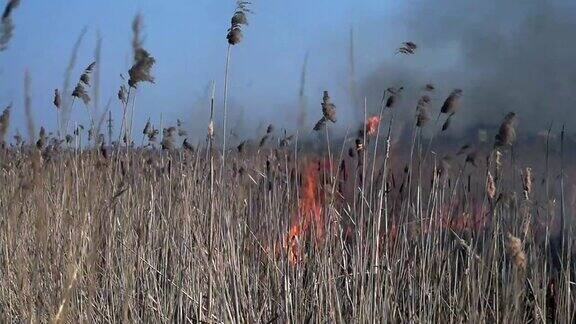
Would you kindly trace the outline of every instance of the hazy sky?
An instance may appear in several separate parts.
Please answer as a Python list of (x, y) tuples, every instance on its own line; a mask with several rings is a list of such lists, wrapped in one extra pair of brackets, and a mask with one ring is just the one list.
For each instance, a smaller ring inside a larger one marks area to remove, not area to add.
[[(244, 130), (263, 129), (269, 121), (280, 127), (294, 128), (298, 109), (298, 92), (304, 55), (309, 54), (307, 86), (309, 125), (321, 116), (320, 103), (323, 90), (329, 90), (338, 108), (338, 128), (357, 127), (353, 112), (362, 108), (352, 106), (348, 90), (348, 53), (350, 29), (354, 29), (356, 73), (359, 97), (366, 96), (370, 107), (376, 106), (384, 88), (391, 86), (407, 86), (400, 108), (410, 119), (422, 85), (431, 81), (438, 86), (433, 98), (433, 108), (437, 111), (444, 98), (456, 87), (464, 90), (462, 112), (457, 115), (450, 131), (457, 132), (473, 125), (497, 125), (508, 111), (518, 111), (521, 129), (542, 130), (552, 121), (576, 126), (574, 89), (576, 85), (576, 48), (573, 44), (573, 32), (576, 28), (576, 4), (570, 0), (501, 1), (423, 0), (397, 1), (369, 0), (295, 0), (253, 0), (250, 25), (244, 29), (244, 41), (233, 48), (230, 76), (230, 124), (233, 129), (239, 122)], [(83, 27), (89, 28), (82, 44), (73, 77), (76, 81), (83, 69), (92, 61), (98, 32), (103, 39), (101, 103), (105, 104), (112, 97), (111, 109), (118, 126), (122, 110), (116, 98), (122, 72), (126, 74), (131, 62), (131, 22), (136, 13), (142, 13), (144, 20), (145, 47), (158, 60), (153, 70), (156, 85), (139, 86), (136, 103), (136, 128), (140, 128), (149, 116), (157, 124), (162, 114), (165, 121), (172, 124), (179, 117), (195, 135), (204, 134), (208, 116), (208, 86), (213, 79), (217, 87), (217, 115), (221, 116), (227, 27), (235, 7), (233, 0), (120, 1), (116, 0), (23, 0), (12, 16), (16, 27), (8, 50), (0, 54), (0, 106), (14, 104), (11, 134), (15, 128), (24, 129), (23, 84), (25, 70), (29, 69), (32, 76), (33, 107), (36, 124), (55, 129), (56, 117), (52, 102), (54, 88), (61, 88), (73, 45)], [(414, 40), (419, 46), (415, 56), (394, 55), (401, 41)], [(88, 117), (82, 103), (76, 103), (72, 119), (85, 123)]]
[[(128, 71), (131, 54), (131, 21), (136, 13), (141, 12), (144, 18), (145, 46), (157, 60), (153, 72), (157, 84), (140, 86), (137, 96), (137, 123), (143, 124), (148, 116), (158, 120), (162, 112), (166, 121), (180, 118), (195, 128), (194, 121), (204, 117), (208, 102), (202, 101), (211, 80), (216, 81), (217, 93), (221, 98), (227, 42), (225, 36), (236, 3), (231, 0), (175, 0), (171, 1), (63, 0), (23, 0), (13, 15), (16, 29), (8, 50), (0, 54), (0, 106), (14, 102), (13, 124), (23, 132), (24, 119), (22, 106), (24, 72), (27, 68), (31, 71), (34, 115), (38, 125), (55, 126), (55, 113), (51, 103), (54, 89), (61, 87), (65, 70), (75, 41), (84, 25), (89, 28), (82, 44), (73, 79), (77, 78), (84, 67), (92, 61), (98, 32), (103, 38), (102, 82), (101, 101), (103, 105), (112, 97), (111, 109), (119, 119), (120, 108), (115, 96), (121, 81), (119, 75)], [(233, 49), (230, 88), (232, 114), (242, 111), (246, 122), (294, 119), (296, 106), (301, 67), (307, 51), (309, 55), (309, 71), (307, 91), (312, 103), (320, 102), (322, 89), (330, 89), (335, 94), (345, 91), (348, 83), (346, 59), (350, 27), (355, 26), (358, 46), (359, 73), (382, 58), (363, 54), (362, 48), (369, 48), (370, 53), (383, 49), (391, 53), (397, 44), (385, 44), (387, 27), (384, 21), (369, 27), (383, 32), (369, 32), (371, 39), (360, 36), (366, 22), (381, 20), (397, 8), (393, 2), (377, 0), (364, 1), (302, 0), (297, 1), (268, 0), (254, 2), (251, 7), (254, 13), (249, 16), (250, 24), (244, 31), (245, 40)], [(84, 105), (76, 103), (74, 118), (86, 121)]]

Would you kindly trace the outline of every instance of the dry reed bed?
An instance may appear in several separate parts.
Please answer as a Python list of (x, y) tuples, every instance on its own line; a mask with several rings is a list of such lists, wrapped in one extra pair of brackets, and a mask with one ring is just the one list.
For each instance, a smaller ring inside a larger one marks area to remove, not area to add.
[[(463, 156), (441, 175), (426, 167), (405, 174), (402, 165), (394, 165), (383, 196), (381, 181), (366, 176), (363, 185), (358, 175), (376, 160), (376, 174), (383, 160), (365, 155), (367, 167), (358, 169), (355, 159), (342, 154), (348, 179), (344, 180), (337, 152), (332, 166), (292, 146), (275, 150), (263, 149), (254, 153), (231, 153), (221, 182), (216, 171), (214, 187), (210, 188), (210, 164), (205, 151), (118, 150), (109, 152), (106, 159), (97, 149), (77, 153), (68, 150), (43, 161), (28, 150), (4, 150), (0, 202), (2, 255), (0, 289), (2, 316), (5, 320), (130, 321), (197, 321), (217, 322), (292, 321), (406, 321), (427, 322), (497, 320), (507, 322), (542, 321), (545, 317), (567, 322), (572, 317), (571, 252), (557, 258), (560, 211), (559, 200), (547, 204), (541, 186), (532, 184), (532, 177), (542, 177), (543, 170), (530, 170), (530, 177), (521, 179), (526, 170), (515, 165), (516, 184), (510, 171), (513, 166), (505, 150), (498, 165), (471, 167)], [(311, 222), (294, 239), (288, 236), (290, 226), (302, 224), (307, 212), (302, 205), (303, 183), (314, 176), (315, 201), (321, 209), (321, 222)], [(573, 239), (567, 235), (563, 245), (569, 252)], [(298, 256), (291, 259), (290, 239)], [(212, 169), (220, 170), (216, 152)], [(211, 210), (215, 221), (210, 229)], [(210, 285), (212, 299), (207, 300)]]

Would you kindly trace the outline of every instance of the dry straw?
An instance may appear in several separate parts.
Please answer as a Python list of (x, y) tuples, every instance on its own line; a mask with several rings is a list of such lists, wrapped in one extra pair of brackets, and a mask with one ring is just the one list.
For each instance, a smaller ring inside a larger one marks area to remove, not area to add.
[(496, 196), (496, 187), (494, 179), (491, 173), (489, 171), (487, 175), (487, 180), (486, 191), (487, 195), (490, 199), (494, 199)]
[(495, 166), (497, 173), (501, 173), (500, 172), (502, 168), (502, 154), (499, 150), (495, 150), (494, 153), (494, 160)]
[(532, 174), (532, 170), (530, 167), (526, 167), (524, 171), (523, 172), (523, 179), (522, 177), (523, 183), (523, 188), (526, 200), (529, 200), (529, 197), (532, 191), (533, 183)]

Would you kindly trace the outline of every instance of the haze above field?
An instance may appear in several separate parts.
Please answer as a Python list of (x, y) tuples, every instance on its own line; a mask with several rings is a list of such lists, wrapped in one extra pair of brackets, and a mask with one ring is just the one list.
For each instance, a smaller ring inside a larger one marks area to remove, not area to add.
[[(413, 113), (419, 89), (429, 81), (437, 85), (434, 106), (436, 110), (450, 90), (458, 87), (464, 90), (462, 111), (453, 123), (452, 133), (480, 124), (496, 125), (509, 110), (519, 112), (520, 130), (539, 131), (553, 121), (558, 124), (566, 122), (573, 130), (576, 122), (570, 113), (576, 104), (573, 93), (576, 86), (576, 46), (572, 45), (572, 31), (576, 29), (576, 6), (569, 1), (538, 1), (515, 3), (492, 0), (476, 2), (450, 0), (397, 2), (387, 1), (301, 1), (255, 1), (251, 6), (250, 25), (244, 30), (245, 40), (233, 49), (230, 85), (231, 124), (245, 130), (252, 130), (269, 122), (294, 129), (298, 111), (298, 92), (301, 70), (305, 55), (309, 55), (306, 91), (310, 126), (319, 116), (322, 90), (329, 90), (339, 109), (339, 127), (343, 129), (357, 121), (349, 92), (349, 54), (350, 28), (354, 29), (357, 98), (367, 97), (370, 108), (376, 106), (384, 87), (404, 85), (407, 89), (399, 106), (409, 116)], [(24, 72), (27, 68), (31, 71), (34, 115), (37, 123), (54, 129), (57, 123), (52, 103), (53, 89), (60, 88), (73, 45), (84, 26), (89, 28), (82, 44), (74, 74), (79, 76), (82, 69), (92, 61), (98, 32), (103, 39), (102, 82), (100, 103), (104, 107), (110, 98), (115, 120), (120, 121), (121, 109), (115, 97), (121, 81), (119, 73), (126, 74), (131, 62), (131, 20), (140, 11), (144, 18), (145, 46), (157, 60), (154, 70), (156, 85), (144, 85), (138, 90), (136, 127), (143, 125), (149, 116), (158, 123), (162, 112), (165, 121), (183, 120), (195, 135), (204, 134), (207, 120), (207, 97), (210, 80), (216, 81), (218, 101), (221, 102), (226, 46), (226, 32), (235, 1), (171, 1), (169, 5), (159, 1), (58, 1), (23, 1), (12, 16), (16, 27), (8, 50), (0, 54), (0, 106), (14, 102), (12, 133), (17, 128), (24, 130), (23, 95)], [(401, 41), (413, 41), (420, 46), (414, 56), (394, 55)], [(86, 123), (87, 116), (81, 104), (75, 107), (74, 120)]]

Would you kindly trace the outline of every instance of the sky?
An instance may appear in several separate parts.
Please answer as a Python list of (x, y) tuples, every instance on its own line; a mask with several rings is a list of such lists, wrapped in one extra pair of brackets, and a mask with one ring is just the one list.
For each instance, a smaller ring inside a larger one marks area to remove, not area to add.
[[(406, 87), (398, 107), (405, 120), (411, 119), (423, 85), (430, 82), (436, 85), (432, 107), (438, 111), (444, 99), (455, 88), (463, 88), (462, 107), (447, 133), (456, 136), (468, 129), (480, 126), (495, 128), (510, 110), (518, 113), (521, 131), (538, 132), (553, 123), (576, 127), (576, 118), (572, 111), (576, 104), (573, 90), (576, 86), (576, 47), (572, 39), (576, 24), (576, 3), (569, 0), (502, 1), (420, 0), (393, 1), (389, 0), (254, 0), (250, 6), (249, 25), (244, 28), (244, 41), (232, 48), (229, 89), (229, 125), (248, 137), (263, 132), (269, 122), (293, 132), (297, 125), (300, 79), (304, 58), (308, 55), (306, 86), (308, 129), (321, 115), (320, 104), (323, 90), (328, 90), (338, 109), (338, 122), (333, 128), (342, 130), (357, 126), (363, 113), (362, 104), (352, 100), (349, 89), (349, 49), (351, 30), (354, 36), (354, 56), (357, 97), (366, 99), (368, 110), (373, 112), (378, 105), (383, 89), (402, 86)], [(122, 109), (115, 95), (131, 63), (131, 21), (138, 12), (144, 19), (144, 46), (157, 60), (152, 72), (157, 83), (139, 86), (136, 96), (135, 130), (141, 129), (149, 117), (153, 123), (173, 124), (180, 118), (191, 135), (200, 138), (205, 134), (209, 110), (209, 88), (212, 81), (216, 84), (216, 116), (221, 118), (227, 29), (236, 4), (231, 0), (174, 0), (170, 1), (102, 0), (49, 1), (23, 0), (12, 16), (16, 28), (8, 50), (0, 53), (0, 107), (13, 103), (11, 135), (17, 128), (24, 133), (23, 91), (25, 70), (31, 73), (33, 114), (37, 124), (56, 129), (56, 114), (52, 102), (54, 89), (62, 87), (65, 71), (75, 42), (84, 26), (88, 30), (81, 45), (72, 79), (76, 80), (93, 58), (98, 34), (102, 37), (101, 107), (108, 102), (117, 126), (120, 122)], [(403, 41), (413, 41), (419, 45), (415, 55), (407, 56), (394, 54)], [(77, 103), (72, 117), (75, 122), (87, 124), (88, 116), (82, 103)]]
[[(81, 45), (73, 79), (79, 77), (83, 68), (92, 62), (97, 36), (102, 36), (102, 77), (100, 102), (104, 105), (112, 98), (110, 107), (116, 119), (120, 118), (121, 108), (115, 96), (122, 81), (119, 76), (129, 70), (131, 53), (131, 22), (136, 13), (142, 13), (144, 20), (144, 46), (158, 61), (152, 70), (157, 83), (141, 85), (136, 96), (136, 126), (144, 124), (148, 117), (158, 122), (161, 115), (167, 124), (179, 118), (190, 128), (200, 128), (204, 132), (208, 108), (207, 93), (210, 82), (215, 81), (219, 107), (223, 90), (224, 67), (227, 44), (225, 36), (236, 3), (231, 0), (194, 0), (154, 1), (80, 0), (74, 1), (54, 0), (48, 1), (24, 0), (12, 15), (16, 28), (8, 50), (0, 54), (0, 105), (13, 104), (13, 126), (23, 131), (24, 126), (23, 101), (24, 72), (29, 69), (32, 79), (32, 97), (34, 117), (37, 125), (45, 125), (52, 129), (56, 126), (56, 113), (52, 104), (54, 88), (62, 88), (64, 75), (73, 46), (83, 27), (87, 27), (88, 31)], [(230, 74), (230, 115), (242, 115), (242, 120), (251, 128), (269, 120), (286, 121), (286, 127), (293, 126), (301, 71), (305, 55), (309, 54), (307, 93), (313, 100), (320, 102), (323, 90), (331, 90), (335, 95), (346, 91), (347, 58), (350, 29), (355, 28), (356, 35), (362, 35), (361, 26), (363, 21), (380, 19), (396, 9), (393, 3), (379, 0), (363, 1), (301, 1), (254, 1), (243, 43), (233, 47)], [(80, 104), (75, 104), (73, 119), (86, 122), (85, 108)], [(358, 42), (367, 41), (368, 46), (383, 48), (386, 37), (364, 41), (358, 36)], [(363, 57), (361, 46), (356, 50), (359, 59), (368, 63), (378, 61), (373, 57)], [(393, 46), (388, 44), (388, 51), (393, 51)]]

